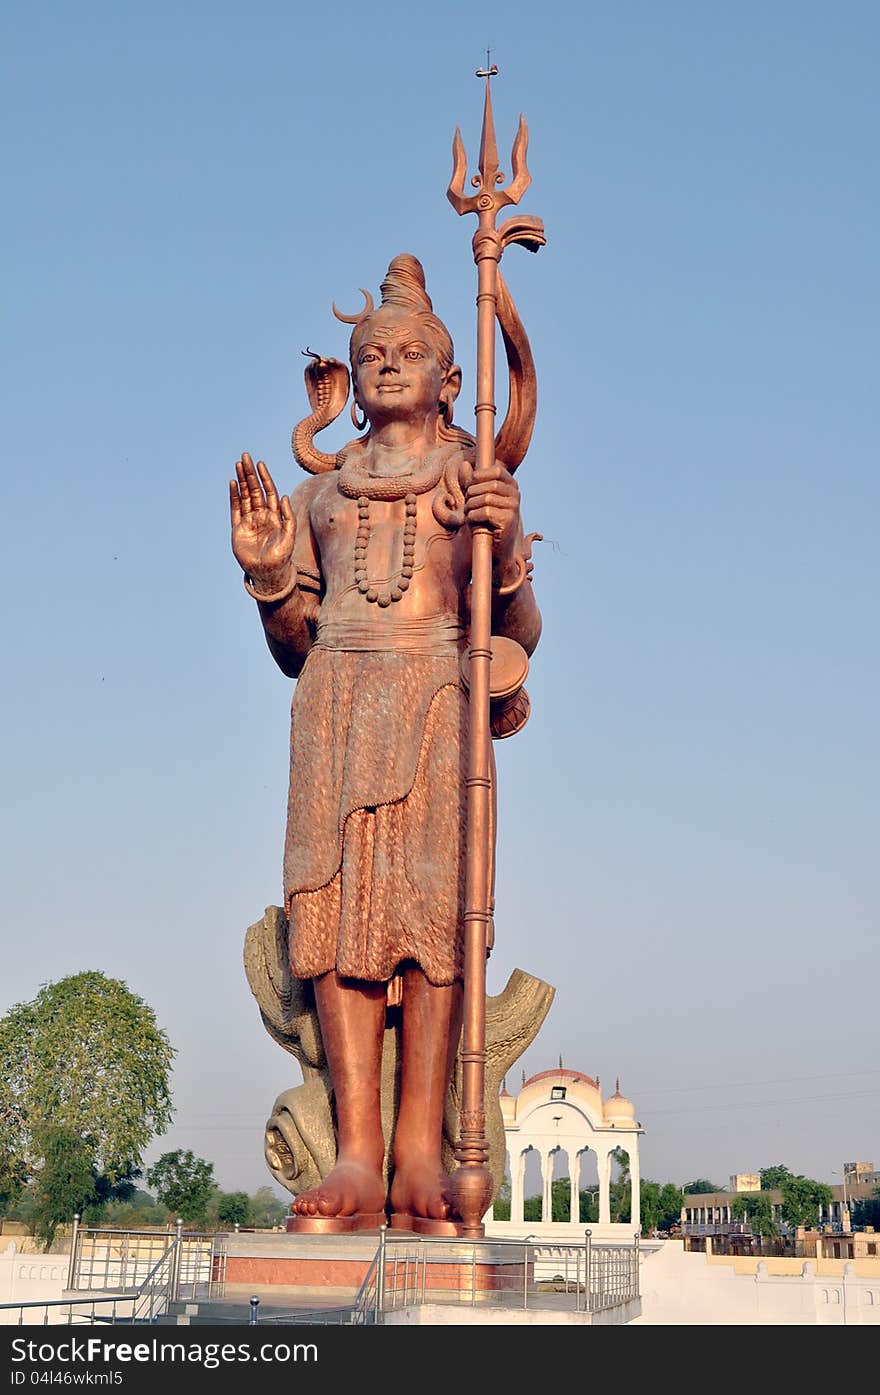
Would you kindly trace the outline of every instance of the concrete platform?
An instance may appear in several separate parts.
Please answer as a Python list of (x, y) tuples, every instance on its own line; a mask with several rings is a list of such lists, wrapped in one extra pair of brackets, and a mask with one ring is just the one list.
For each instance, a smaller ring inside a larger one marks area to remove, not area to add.
[(428, 1304), (414, 1305), (387, 1312), (382, 1319), (385, 1326), (464, 1325), (498, 1326), (527, 1328), (546, 1325), (573, 1327), (584, 1327), (628, 1324), (639, 1316), (641, 1308), (638, 1298), (628, 1303), (615, 1308), (595, 1313), (576, 1312), (569, 1309), (547, 1306), (524, 1308), (496, 1307), (490, 1305)]
[(362, 1232), (352, 1235), (277, 1233), (229, 1233), (226, 1238), (226, 1289), (250, 1287), (253, 1292), (266, 1288), (283, 1287), (289, 1289), (333, 1289), (356, 1293), (365, 1277), (379, 1245), (379, 1229), (374, 1232)]
[[(233, 1233), (226, 1236), (225, 1284), (227, 1293), (249, 1288), (254, 1292), (275, 1288), (331, 1293), (337, 1298), (358, 1292), (380, 1247), (380, 1231), (350, 1234), (271, 1233)], [(428, 1238), (397, 1231), (386, 1233), (386, 1291), (401, 1291), (411, 1279), (395, 1261), (407, 1253), (427, 1262), (430, 1275), (430, 1288), (450, 1293), (475, 1291), (486, 1302), (492, 1292), (522, 1291), (524, 1278), (531, 1282), (534, 1275), (521, 1247), (490, 1240), (474, 1243), (459, 1239)]]

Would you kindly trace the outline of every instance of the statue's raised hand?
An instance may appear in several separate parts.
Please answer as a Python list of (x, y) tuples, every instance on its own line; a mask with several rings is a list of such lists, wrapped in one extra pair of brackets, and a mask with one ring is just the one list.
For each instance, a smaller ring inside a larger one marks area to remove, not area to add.
[(296, 522), (288, 496), (280, 498), (267, 467), (259, 460), (255, 466), (249, 454), (244, 452), (235, 467), (237, 479), (230, 481), (230, 504), (233, 552), (241, 567), (262, 592), (271, 593), (281, 588), (289, 579), (296, 531)]

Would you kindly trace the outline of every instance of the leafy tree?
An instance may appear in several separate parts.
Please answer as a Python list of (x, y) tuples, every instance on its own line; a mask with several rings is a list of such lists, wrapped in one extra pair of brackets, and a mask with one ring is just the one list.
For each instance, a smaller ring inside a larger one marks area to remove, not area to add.
[(618, 1180), (625, 1183), (629, 1180), (630, 1174), (630, 1159), (628, 1153), (621, 1147), (616, 1147), (611, 1150), (610, 1156), (618, 1171)]
[(132, 1177), (141, 1175), (135, 1169), (131, 1175), (113, 1180), (106, 1174), (98, 1173), (93, 1163), (91, 1144), (73, 1129), (58, 1125), (46, 1127), (36, 1139), (43, 1160), (25, 1192), (22, 1214), (48, 1249), (52, 1245), (58, 1225), (69, 1223), (75, 1212), (92, 1225), (102, 1220), (108, 1203), (128, 1199), (136, 1189)]
[(169, 1079), (174, 1052), (164, 1031), (157, 1026), (153, 1010), (123, 983), (92, 970), (44, 985), (33, 1001), (17, 1004), (0, 1021), (0, 1136), (4, 1141), (5, 1171), (35, 1177), (45, 1159), (43, 1144), (55, 1128), (79, 1135), (97, 1175), (105, 1175), (110, 1186), (135, 1174), (150, 1138), (165, 1131), (172, 1118)]
[(541, 1196), (524, 1197), (523, 1210), (523, 1217), (525, 1221), (536, 1222), (540, 1222), (542, 1218), (542, 1200)]
[(778, 1164), (759, 1170), (761, 1190), (777, 1190), (781, 1189), (785, 1181), (793, 1176), (790, 1170), (784, 1165)]
[(682, 1191), (684, 1195), (693, 1194), (708, 1194), (723, 1191), (724, 1189), (706, 1178), (700, 1178), (684, 1184)]
[(680, 1188), (673, 1183), (666, 1182), (661, 1189), (660, 1200), (660, 1217), (659, 1228), (668, 1230), (674, 1225), (680, 1224), (683, 1201), (683, 1193)]
[(631, 1196), (630, 1163), (629, 1155), (620, 1147), (616, 1147), (611, 1152), (610, 1156), (617, 1169), (617, 1175), (610, 1185), (610, 1215), (612, 1223), (629, 1222), (631, 1213)]
[(67, 1127), (51, 1126), (38, 1139), (43, 1162), (35, 1182), (35, 1203), (31, 1214), (35, 1233), (48, 1250), (51, 1246), (58, 1226), (70, 1221), (72, 1217), (96, 1201), (96, 1176), (89, 1147), (77, 1132)]
[(216, 1188), (213, 1176), (213, 1164), (195, 1156), (191, 1150), (177, 1150), (162, 1155), (153, 1167), (147, 1171), (148, 1184), (155, 1188), (158, 1198), (173, 1215), (189, 1222), (204, 1222), (209, 1202)]
[[(554, 1179), (551, 1184), (551, 1219), (556, 1222), (569, 1222), (571, 1218), (571, 1180), (566, 1177)], [(524, 1199), (523, 1216), (525, 1221), (541, 1221), (542, 1199), (539, 1195)], [(508, 1204), (508, 1217), (501, 1217), (496, 1214), (495, 1219), (509, 1219), (509, 1201)], [(584, 1197), (585, 1193), (579, 1193), (580, 1197)]]
[(554, 1179), (551, 1184), (551, 1219), (556, 1222), (568, 1222), (571, 1218), (571, 1182), (568, 1177)]
[(511, 1185), (510, 1178), (505, 1174), (502, 1178), (493, 1206), (493, 1219), (507, 1221), (511, 1219)]
[(851, 1216), (853, 1226), (862, 1227), (870, 1227), (880, 1231), (880, 1187), (875, 1191), (875, 1198), (860, 1199), (851, 1203)]
[(631, 1184), (628, 1178), (626, 1180), (620, 1179), (610, 1184), (610, 1218), (613, 1223), (629, 1223), (631, 1216)]
[(650, 1233), (655, 1230), (667, 1230), (680, 1220), (681, 1207), (683, 1203), (683, 1192), (673, 1183), (662, 1184), (645, 1179), (641, 1184), (640, 1197), (641, 1227), (644, 1233)]
[(220, 1193), (216, 1200), (216, 1213), (218, 1222), (226, 1226), (245, 1225), (250, 1224), (250, 1200), (247, 1193), (241, 1191), (229, 1193)]
[(661, 1188), (659, 1183), (644, 1178), (640, 1190), (640, 1204), (642, 1229), (644, 1233), (650, 1233), (655, 1229), (659, 1228), (659, 1200)]
[(0, 1144), (0, 1216), (8, 1215), (17, 1205), (24, 1191), (28, 1178), (27, 1168), (23, 1160)]
[(580, 1190), (579, 1218), (582, 1223), (598, 1223), (599, 1207), (599, 1190), (597, 1185)]
[(781, 1213), (783, 1221), (793, 1228), (800, 1226), (814, 1227), (818, 1224), (820, 1206), (830, 1204), (832, 1197), (832, 1190), (830, 1186), (801, 1176), (789, 1176), (783, 1180), (781, 1185), (782, 1197)]
[(735, 1196), (731, 1204), (731, 1216), (737, 1219), (747, 1219), (752, 1233), (757, 1236), (770, 1237), (777, 1235), (778, 1231), (772, 1212), (772, 1205), (768, 1196), (763, 1192), (742, 1193)]
[(250, 1205), (252, 1224), (261, 1228), (267, 1228), (283, 1223), (289, 1211), (289, 1204), (278, 1198), (270, 1186), (262, 1186), (250, 1198)]
[(107, 1206), (112, 1203), (126, 1204), (130, 1200), (137, 1190), (134, 1180), (142, 1176), (140, 1168), (135, 1169), (113, 1181), (107, 1174), (96, 1174), (94, 1201), (87, 1206), (87, 1219), (93, 1224), (104, 1220)]
[(159, 1202), (148, 1192), (134, 1187), (128, 1199), (112, 1199), (105, 1206), (101, 1217), (102, 1223), (114, 1227), (130, 1229), (164, 1226), (168, 1216), (167, 1208)]

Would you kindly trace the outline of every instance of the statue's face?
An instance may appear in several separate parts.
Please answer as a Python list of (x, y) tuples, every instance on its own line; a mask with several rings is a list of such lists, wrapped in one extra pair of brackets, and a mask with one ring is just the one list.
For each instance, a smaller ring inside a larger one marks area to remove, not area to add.
[(416, 314), (405, 311), (383, 309), (371, 316), (358, 338), (353, 367), (355, 372), (357, 398), (370, 422), (400, 418), (421, 419), (437, 412), (440, 395), (450, 376), (441, 365), (436, 347), (422, 319)]

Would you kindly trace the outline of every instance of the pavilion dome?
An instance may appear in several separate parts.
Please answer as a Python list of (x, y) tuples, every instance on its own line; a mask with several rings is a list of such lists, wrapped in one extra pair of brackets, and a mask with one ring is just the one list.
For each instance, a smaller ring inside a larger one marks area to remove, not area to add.
[(499, 1097), (499, 1102), (501, 1110), (502, 1118), (505, 1123), (514, 1120), (516, 1113), (516, 1099), (508, 1093), (506, 1080), (502, 1083), (502, 1088)]
[(522, 1090), (540, 1082), (546, 1082), (545, 1088), (550, 1088), (551, 1084), (563, 1084), (581, 1082), (594, 1089), (598, 1089), (598, 1081), (583, 1073), (575, 1070), (560, 1067), (555, 1069), (546, 1070), (533, 1075), (523, 1082)]
[[(521, 1119), (529, 1112), (548, 1102), (563, 1101), (585, 1111), (598, 1128), (602, 1124), (602, 1099), (598, 1081), (582, 1072), (560, 1066), (555, 1069), (541, 1071), (524, 1081), (516, 1099), (516, 1119)], [(502, 1110), (505, 1102), (502, 1096)]]
[(603, 1110), (605, 1119), (608, 1123), (620, 1127), (633, 1128), (638, 1127), (635, 1112), (635, 1108), (631, 1100), (620, 1094), (619, 1079), (616, 1083), (615, 1093), (604, 1102)]

